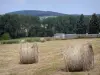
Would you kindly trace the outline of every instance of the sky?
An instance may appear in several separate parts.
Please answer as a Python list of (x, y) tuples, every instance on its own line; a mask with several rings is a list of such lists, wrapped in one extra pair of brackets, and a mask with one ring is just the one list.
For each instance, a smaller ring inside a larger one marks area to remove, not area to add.
[(4, 14), (10, 12), (22, 10), (39, 10), (48, 11), (52, 11), (61, 13), (70, 14), (83, 14), (87, 15), (95, 13), (100, 14), (100, 0), (0, 0), (0, 14)]

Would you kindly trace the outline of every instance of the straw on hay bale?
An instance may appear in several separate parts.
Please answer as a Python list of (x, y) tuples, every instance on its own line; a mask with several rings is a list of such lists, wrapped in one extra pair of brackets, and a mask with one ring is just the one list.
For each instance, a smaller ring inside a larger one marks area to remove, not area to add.
[(44, 38), (40, 38), (41, 43), (42, 42), (46, 42), (46, 39)]
[(20, 54), (20, 63), (25, 64), (30, 64), (38, 62), (38, 47), (36, 43), (33, 44), (33, 46), (29, 46), (29, 43), (21, 43)]
[(63, 52), (65, 64), (66, 70), (67, 71), (87, 71), (93, 68), (94, 64), (94, 54), (93, 49), (91, 44), (87, 43), (79, 45), (77, 45), (68, 47), (68, 49), (65, 49), (64, 54)]

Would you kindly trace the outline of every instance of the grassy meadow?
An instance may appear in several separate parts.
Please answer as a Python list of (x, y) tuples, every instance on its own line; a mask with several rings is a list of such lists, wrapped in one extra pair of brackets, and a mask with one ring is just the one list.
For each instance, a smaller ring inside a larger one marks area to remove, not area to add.
[[(41, 42), (37, 42), (37, 43), (39, 47), (39, 62), (34, 64), (20, 64), (19, 61), (20, 63), (19, 55), (20, 45), (19, 43), (13, 44), (0, 44), (0, 75), (100, 75), (100, 38), (93, 38), (89, 39), (89, 38), (87, 39), (73, 39), (63, 40), (59, 40), (47, 41), (43, 43)], [(62, 54), (62, 50), (61, 49), (65, 46), (77, 44), (80, 44), (87, 41), (91, 43), (92, 43), (95, 56), (94, 57), (94, 69), (93, 69), (88, 72), (65, 72), (64, 68), (64, 63)], [(34, 43), (30, 42), (30, 46)]]

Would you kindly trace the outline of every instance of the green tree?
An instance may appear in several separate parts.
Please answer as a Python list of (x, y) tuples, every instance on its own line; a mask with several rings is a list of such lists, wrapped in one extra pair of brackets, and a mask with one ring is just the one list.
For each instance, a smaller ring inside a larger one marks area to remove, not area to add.
[(98, 17), (99, 23), (99, 34), (100, 32), (100, 16)]
[(3, 19), (1, 15), (0, 16), (0, 37), (4, 32), (4, 24), (2, 23), (3, 21)]
[(78, 18), (78, 16), (74, 16), (70, 15), (69, 19), (70, 23), (69, 32), (71, 34), (76, 33), (76, 29), (75, 31), (76, 27), (76, 23)]
[(77, 24), (76, 28), (77, 26), (76, 33), (79, 34), (85, 34), (86, 32), (86, 26), (84, 20), (84, 16), (85, 15), (81, 14), (79, 19), (77, 23)]
[(47, 36), (53, 36), (54, 33), (56, 33), (55, 27), (56, 23), (56, 18), (54, 17), (50, 17), (48, 18), (47, 18), (42, 21), (42, 25), (41, 26), (43, 30), (44, 33), (45, 31), (44, 35)]
[[(31, 27), (34, 26), (35, 24), (40, 25), (40, 20), (39, 20), (39, 17), (33, 17), (33, 16), (16, 15), (15, 13), (14, 15), (7, 14), (2, 16), (2, 21), (1, 21), (1, 24), (0, 24), (1, 26), (4, 26), (4, 31), (9, 33), (12, 38), (19, 38), (19, 37), (25, 37), (29, 35), (28, 33), (29, 33), (29, 31)], [(26, 33), (26, 30), (27, 30), (27, 33)], [(3, 29), (3, 28), (2, 29)], [(27, 35), (26, 35), (27, 34)]]
[(99, 20), (96, 14), (94, 13), (91, 18), (90, 22), (89, 23), (89, 27), (88, 29), (89, 31), (88, 30), (89, 34), (98, 34), (99, 32)]
[(0, 38), (0, 40), (9, 40), (11, 38), (9, 34), (10, 33), (4, 33)]

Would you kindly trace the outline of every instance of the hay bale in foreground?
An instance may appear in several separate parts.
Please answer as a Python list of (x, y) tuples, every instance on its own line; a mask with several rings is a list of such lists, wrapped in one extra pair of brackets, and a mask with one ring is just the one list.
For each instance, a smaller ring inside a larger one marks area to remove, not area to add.
[(65, 63), (66, 71), (73, 71), (71, 72), (76, 71), (87, 71), (93, 68), (94, 64), (94, 53), (92, 47), (92, 45), (88, 43), (83, 44), (74, 46), (70, 46), (67, 50), (66, 48), (63, 54), (64, 55), (64, 59)]
[[(23, 43), (25, 44), (21, 44), (20, 53), (20, 63), (23, 64), (30, 64), (38, 62), (38, 47), (36, 43), (33, 44), (33, 46), (29, 46), (29, 44), (27, 43)], [(24, 46), (23, 47), (23, 45), (24, 45)]]

